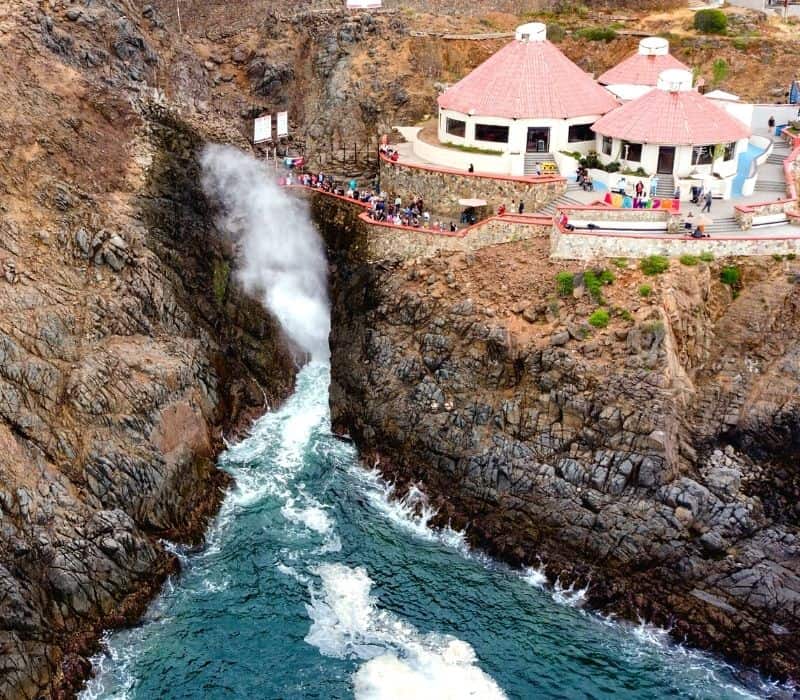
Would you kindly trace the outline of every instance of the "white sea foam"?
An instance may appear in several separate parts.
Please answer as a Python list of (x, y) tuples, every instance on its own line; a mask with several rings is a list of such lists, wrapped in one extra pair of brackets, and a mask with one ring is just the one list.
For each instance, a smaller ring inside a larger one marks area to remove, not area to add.
[(221, 207), (218, 223), (221, 229), (236, 241), (240, 252), (237, 276), (247, 292), (258, 295), (278, 320), (286, 334), (299, 348), (318, 360), (326, 360), (329, 355), (328, 339), (330, 328), (329, 302), (327, 296), (327, 263), (321, 240), (311, 221), (306, 204), (288, 195), (275, 183), (263, 163), (231, 146), (208, 145), (201, 154), (203, 188)]
[(321, 580), (321, 589), (310, 588), (312, 601), (306, 606), (312, 625), (305, 639), (325, 655), (340, 658), (358, 658), (366, 661), (354, 675), (354, 687), (357, 700), (389, 700), (411, 698), (471, 698), (493, 700), (507, 697), (495, 682), (476, 665), (477, 659), (471, 645), (448, 635), (422, 634), (413, 626), (387, 611), (380, 608), (371, 593), (372, 582), (364, 568), (351, 568), (341, 564), (322, 564), (313, 571)]
[(323, 535), (329, 533), (333, 527), (332, 521), (320, 503), (314, 502), (299, 505), (296, 499), (290, 496), (281, 508), (281, 514), (289, 521), (303, 526), (313, 531)]

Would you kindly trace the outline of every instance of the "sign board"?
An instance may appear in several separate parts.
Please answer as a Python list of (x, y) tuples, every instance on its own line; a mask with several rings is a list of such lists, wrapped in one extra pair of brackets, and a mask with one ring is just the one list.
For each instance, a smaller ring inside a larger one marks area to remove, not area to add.
[(382, 0), (346, 0), (346, 5), (347, 9), (376, 9), (382, 7)]
[(277, 134), (278, 138), (288, 136), (289, 131), (288, 126), (288, 112), (284, 111), (277, 114)]
[(259, 143), (272, 140), (272, 115), (267, 115), (255, 119), (254, 122), (253, 143)]

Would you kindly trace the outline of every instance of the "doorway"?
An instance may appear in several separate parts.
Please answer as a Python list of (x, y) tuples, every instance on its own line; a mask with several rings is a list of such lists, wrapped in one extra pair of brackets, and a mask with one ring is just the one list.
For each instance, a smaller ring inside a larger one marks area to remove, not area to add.
[(657, 174), (673, 174), (675, 155), (675, 147), (669, 147), (661, 146), (659, 149), (657, 168)]
[(531, 153), (545, 153), (549, 152), (550, 127), (529, 127), (527, 131), (527, 137), (526, 152)]

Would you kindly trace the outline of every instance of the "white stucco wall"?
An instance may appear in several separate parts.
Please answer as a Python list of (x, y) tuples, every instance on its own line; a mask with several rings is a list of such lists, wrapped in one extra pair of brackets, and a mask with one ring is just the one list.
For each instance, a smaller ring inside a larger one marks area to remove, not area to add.
[[(438, 129), (439, 140), (444, 143), (448, 142), (491, 150), (496, 150), (511, 154), (524, 154), (527, 149), (527, 139), (528, 127), (550, 128), (550, 135), (548, 151), (553, 153), (563, 150), (586, 153), (594, 147), (594, 141), (568, 142), (569, 127), (573, 125), (594, 123), (601, 115), (589, 115), (565, 119), (511, 119), (495, 117), (468, 115), (450, 110), (440, 110)], [(509, 126), (509, 139), (507, 144), (480, 140), (475, 137), (475, 124)], [(447, 133), (447, 119), (457, 119), (467, 123), (464, 138)]]

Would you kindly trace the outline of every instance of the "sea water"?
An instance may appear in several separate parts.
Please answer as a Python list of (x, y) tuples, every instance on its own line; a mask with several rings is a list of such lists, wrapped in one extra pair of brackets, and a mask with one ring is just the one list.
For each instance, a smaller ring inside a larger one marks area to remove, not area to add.
[(428, 529), (431, 513), (420, 490), (401, 502), (391, 499), (391, 488), (360, 464), (354, 447), (331, 435), (328, 405), (329, 367), (314, 362), (300, 372), (295, 395), (281, 408), (256, 422), (249, 437), (223, 454), (220, 463), (236, 480), (208, 534), (206, 544), (197, 550), (174, 549), (184, 564), (181, 574), (170, 579), (139, 626), (109, 634), (94, 664), (96, 675), (83, 695), (84, 700), (112, 698), (138, 700), (191, 698), (424, 700), (524, 698), (744, 698), (769, 695), (770, 685), (743, 685), (735, 669), (711, 657), (670, 642), (664, 631), (610, 620), (582, 608), (583, 592), (563, 585), (548, 587), (540, 570), (514, 571), (470, 550), (460, 533)]

